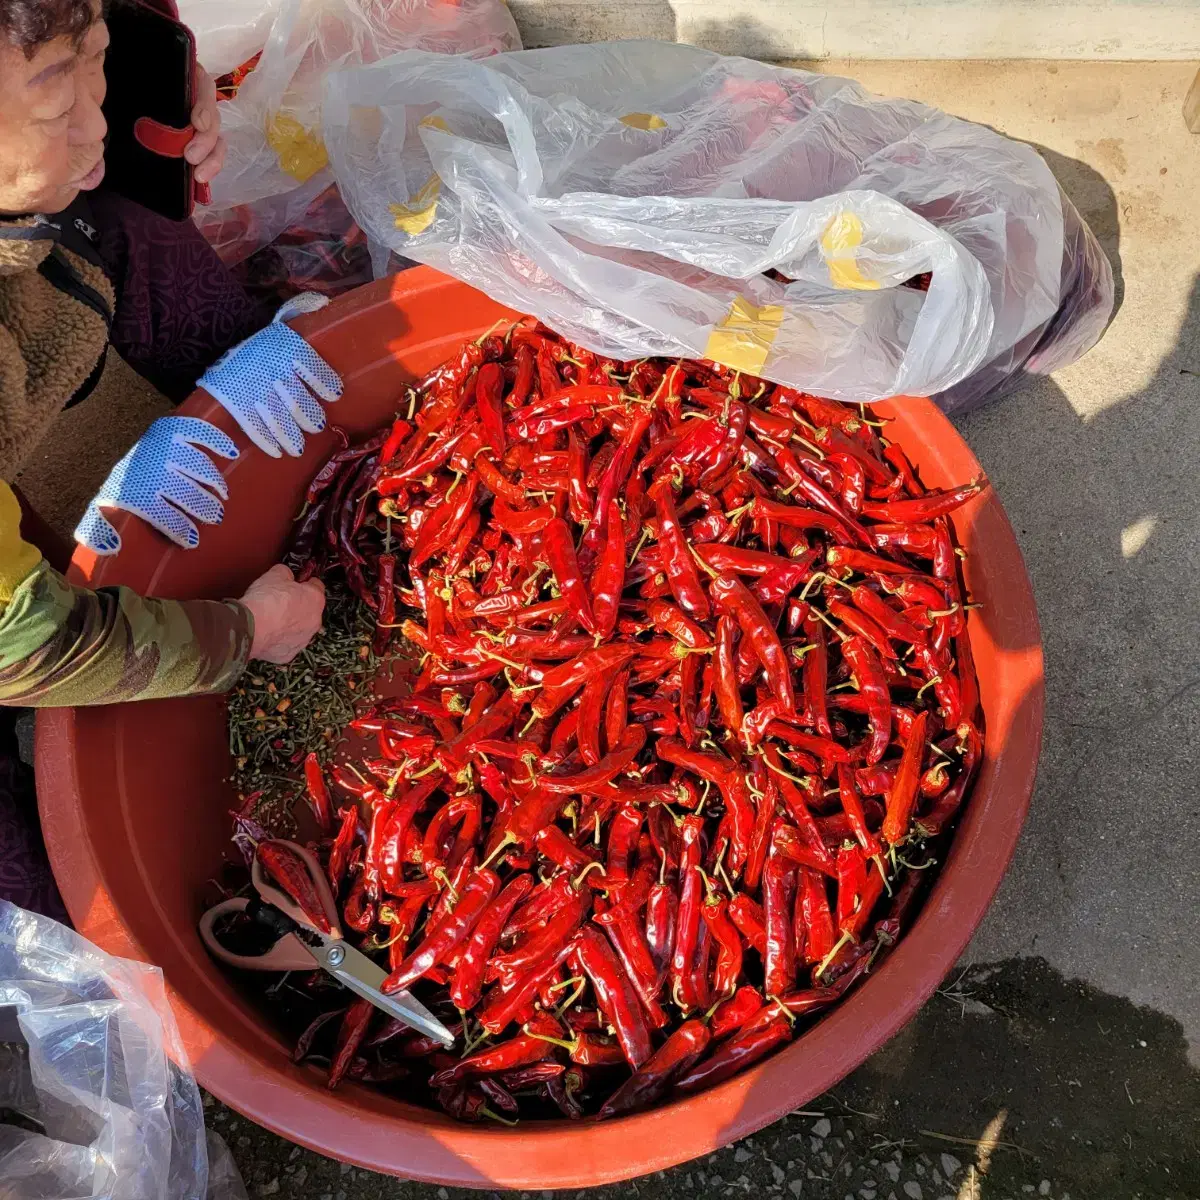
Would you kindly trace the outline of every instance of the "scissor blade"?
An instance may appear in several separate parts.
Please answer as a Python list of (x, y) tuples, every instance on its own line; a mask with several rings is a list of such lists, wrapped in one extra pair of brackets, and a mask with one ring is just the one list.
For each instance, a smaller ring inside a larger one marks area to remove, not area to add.
[(380, 989), (388, 974), (379, 965), (341, 939), (324, 940), (312, 950), (320, 966), (350, 990), (401, 1021), (449, 1046), (454, 1045), (455, 1035), (407, 991), (386, 994)]

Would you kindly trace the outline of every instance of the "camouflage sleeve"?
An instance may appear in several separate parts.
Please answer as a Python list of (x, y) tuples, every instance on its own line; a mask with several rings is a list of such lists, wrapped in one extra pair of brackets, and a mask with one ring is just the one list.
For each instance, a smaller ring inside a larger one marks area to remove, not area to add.
[(49, 707), (86, 705), (227, 691), (246, 666), (253, 635), (253, 620), (249, 610), (236, 601), (174, 601), (143, 598), (124, 587), (93, 590), (73, 586), (43, 561), (22, 581), (0, 613), (0, 704)]

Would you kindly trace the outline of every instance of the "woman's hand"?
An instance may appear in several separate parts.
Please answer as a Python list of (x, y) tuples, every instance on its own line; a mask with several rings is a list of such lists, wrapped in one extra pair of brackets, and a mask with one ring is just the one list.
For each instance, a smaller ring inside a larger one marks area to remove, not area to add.
[(209, 74), (197, 65), (195, 81), (196, 102), (191, 115), (191, 122), (196, 132), (184, 151), (185, 160), (193, 166), (195, 180), (200, 183), (209, 183), (220, 171), (224, 163), (226, 146), (220, 132), (221, 120), (216, 95), (215, 83)]
[(315, 579), (300, 583), (295, 581), (290, 570), (281, 564), (276, 564), (251, 584), (241, 601), (254, 616), (254, 635), (249, 657), (277, 664), (286, 664), (305, 648), (320, 629), (325, 605), (325, 590), (321, 581)]

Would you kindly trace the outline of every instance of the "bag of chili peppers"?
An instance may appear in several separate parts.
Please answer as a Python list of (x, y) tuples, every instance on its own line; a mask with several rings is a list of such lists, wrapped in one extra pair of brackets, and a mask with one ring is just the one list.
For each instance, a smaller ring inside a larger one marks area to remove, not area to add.
[(51, 1196), (118, 1196), (125, 1200), (245, 1200), (246, 1191), (223, 1141), (205, 1130), (201, 1096), (186, 1062), (157, 968), (108, 956), (62, 924), (0, 900), (0, 1194), (7, 1200), (36, 1200)]
[(274, 18), (260, 59), (220, 108), (227, 147), (226, 164), (212, 186), (212, 203), (196, 212), (196, 223), (226, 263), (237, 266), (268, 246), (273, 249), (243, 272), (246, 285), (281, 298), (303, 290), (319, 290), (332, 294), (368, 281), (372, 273), (367, 241), (337, 195), (321, 133), (323, 84), (327, 73), (379, 60), (401, 50), (417, 49), (438, 55), (491, 54), (520, 47), (515, 23), (501, 0), (393, 0), (385, 5), (369, 0), (286, 0)]
[(459, 277), (518, 310), (533, 313), (572, 340), (620, 361), (662, 355), (704, 358), (799, 389), (848, 402), (908, 394), (934, 395), (947, 411), (995, 395), (1022, 371), (1046, 371), (1076, 359), (1101, 336), (1113, 304), (1111, 268), (1096, 242), (1034, 149), (916, 102), (871, 97), (855, 82), (658, 42), (619, 42), (449, 60), (416, 51), (331, 76), (325, 101), (325, 139), (342, 196), (371, 241)]

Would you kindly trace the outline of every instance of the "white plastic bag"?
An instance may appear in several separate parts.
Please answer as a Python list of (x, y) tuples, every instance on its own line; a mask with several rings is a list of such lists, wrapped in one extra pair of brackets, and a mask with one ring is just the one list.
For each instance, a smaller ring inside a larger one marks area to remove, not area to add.
[[(943, 393), (992, 362), (1005, 380), (1040, 342), (1064, 303), (1064, 199), (1048, 167), (1031, 148), (911, 101), (872, 98), (852, 81), (776, 67), (671, 43), (623, 42), (528, 51), (475, 61), (410, 52), (329, 77), (323, 130), (342, 197), (372, 242), (455, 275), (596, 351), (624, 359), (650, 355), (700, 356), (839, 400), (867, 401), (890, 395)], [(1094, 303), (1057, 332), (1055, 365), (1082, 353), (1100, 335), (1112, 303), (1111, 273), (1094, 239), (1075, 217), (1099, 280)]]
[(211, 75), (218, 76), (231, 72), (248, 60), (264, 46), (271, 24), (279, 10), (283, 0), (176, 0), (180, 18), (195, 36), (198, 60)]
[[(221, 104), (222, 127), (228, 144), (225, 166), (212, 185), (212, 203), (196, 213), (197, 224), (227, 263), (236, 264), (298, 224), (309, 240), (345, 239), (352, 221), (336, 197), (322, 196), (333, 182), (321, 134), (323, 85), (327, 75), (341, 68), (370, 63), (402, 50), (417, 49), (443, 55), (464, 53), (491, 54), (520, 47), (516, 26), (502, 0), (282, 0), (257, 67), (243, 80), (234, 99)], [(312, 220), (303, 220), (312, 207), (315, 214)], [(305, 286), (320, 282), (308, 277)]]
[(220, 1139), (212, 1135), (214, 1169), (211, 1186), (201, 1096), (186, 1063), (158, 969), (107, 955), (59, 923), (0, 900), (0, 1107), (20, 1116), (21, 1123), (0, 1124), (0, 1200), (72, 1200), (95, 1196), (134, 1200), (245, 1200), (246, 1192)]

